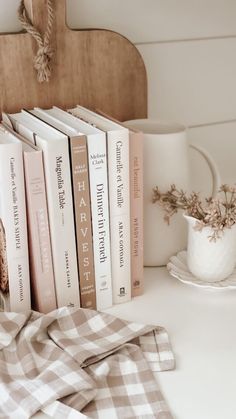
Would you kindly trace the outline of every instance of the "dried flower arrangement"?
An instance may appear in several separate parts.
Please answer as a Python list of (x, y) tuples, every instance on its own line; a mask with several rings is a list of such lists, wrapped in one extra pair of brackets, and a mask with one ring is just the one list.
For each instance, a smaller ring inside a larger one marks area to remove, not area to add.
[(209, 237), (210, 241), (215, 241), (222, 236), (225, 228), (231, 228), (236, 222), (236, 187), (225, 184), (221, 185), (219, 192), (216, 198), (206, 198), (203, 200), (200, 198), (199, 193), (193, 192), (188, 196), (183, 190), (178, 190), (174, 183), (166, 193), (161, 193), (157, 186), (153, 190), (153, 203), (158, 203), (163, 208), (165, 213), (164, 218), (167, 223), (170, 224), (170, 218), (179, 210), (184, 210), (186, 214), (195, 218), (196, 222), (195, 229), (200, 231), (206, 226), (211, 227), (212, 233)]

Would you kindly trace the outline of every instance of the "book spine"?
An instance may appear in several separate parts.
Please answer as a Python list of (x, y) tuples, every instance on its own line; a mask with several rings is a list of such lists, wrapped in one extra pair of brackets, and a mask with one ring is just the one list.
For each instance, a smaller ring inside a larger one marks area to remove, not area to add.
[(79, 284), (74, 223), (74, 217), (72, 197), (72, 191), (70, 169), (68, 139), (58, 139), (56, 143), (51, 143), (36, 136), (36, 140), (37, 146), (43, 150), (47, 196), (51, 240), (57, 303), (58, 307), (67, 306), (72, 307), (80, 305)]
[(131, 296), (134, 297), (143, 294), (144, 287), (143, 278), (143, 134), (138, 132), (130, 132), (130, 197), (131, 243)]
[(28, 152), (24, 151), (25, 186), (26, 190), (27, 213), (30, 268), (31, 287), (33, 308), (43, 313), (47, 313), (57, 308), (55, 289), (50, 237), (47, 205), (44, 173), (42, 155), (42, 151), (33, 151)]
[(97, 309), (100, 310), (106, 309), (112, 305), (112, 294), (111, 271), (110, 240), (109, 212), (108, 195), (107, 164), (106, 138), (104, 133), (93, 135), (87, 135), (89, 167), (89, 177), (90, 183), (91, 205), (93, 237), (94, 259), (95, 277), (96, 293)]
[(28, 249), (27, 231), (25, 198), (24, 175), (22, 149), (21, 142), (12, 144), (0, 144), (0, 189), (1, 247), (1, 261), (5, 266), (4, 272), (1, 272), (1, 282), (0, 286), (1, 290), (5, 295), (1, 300), (1, 309), (19, 312), (31, 309)]
[(80, 292), (81, 307), (83, 308), (96, 309), (96, 298), (95, 281), (94, 260), (92, 234), (91, 213), (88, 166), (87, 145), (86, 136), (79, 136), (70, 138), (72, 168), (72, 177), (74, 201), (75, 221), (76, 225), (77, 251), (79, 270)]
[(131, 298), (131, 266), (130, 243), (130, 198), (129, 155), (129, 131), (125, 129), (118, 132), (110, 131), (107, 133), (108, 153), (108, 168), (109, 188), (110, 218), (111, 240), (112, 279), (113, 295), (113, 301), (115, 304), (129, 301)]

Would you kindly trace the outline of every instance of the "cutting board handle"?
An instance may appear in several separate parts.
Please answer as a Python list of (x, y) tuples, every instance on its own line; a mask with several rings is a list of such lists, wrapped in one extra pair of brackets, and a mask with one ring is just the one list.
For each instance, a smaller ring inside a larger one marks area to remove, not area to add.
[[(24, 0), (24, 3), (29, 16), (33, 24), (41, 33), (45, 32), (47, 24), (47, 0)], [(66, 24), (66, 0), (54, 0), (53, 4), (55, 16), (54, 23), (54, 32), (58, 31), (62, 32), (70, 30), (69, 29)], [(53, 35), (52, 38), (53, 40)]]
[[(51, 63), (52, 70), (49, 82), (39, 83), (34, 66), (34, 59), (38, 51), (38, 45), (34, 38), (27, 32), (8, 34), (0, 34), (0, 110), (11, 113), (18, 112), (22, 107), (31, 109), (35, 106), (46, 108), (56, 105), (65, 109), (73, 107), (78, 103), (91, 109), (97, 108), (119, 120), (125, 120), (145, 118), (147, 114), (147, 77), (144, 63), (139, 51), (131, 42), (121, 35), (112, 31), (92, 29), (75, 30), (69, 29), (66, 25), (66, 0), (54, 0), (55, 19), (50, 39), (50, 46), (54, 52)], [(41, 34), (45, 34), (48, 18), (46, 0), (23, 0), (30, 18)]]

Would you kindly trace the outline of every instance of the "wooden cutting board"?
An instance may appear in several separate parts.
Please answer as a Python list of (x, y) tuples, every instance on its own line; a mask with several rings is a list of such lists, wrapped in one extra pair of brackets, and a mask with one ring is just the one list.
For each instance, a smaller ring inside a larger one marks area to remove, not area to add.
[[(29, 108), (36, 106), (47, 108), (56, 105), (65, 109), (80, 104), (92, 109), (98, 108), (108, 114), (122, 121), (137, 118), (145, 118), (147, 114), (147, 84), (145, 67), (139, 52), (133, 44), (125, 38), (117, 33), (106, 30), (71, 30), (66, 25), (66, 0), (54, 0), (55, 12), (54, 30), (52, 41), (55, 52), (53, 63), (52, 75), (49, 82), (39, 84), (33, 65), (33, 59), (36, 49), (36, 44), (29, 34), (23, 32), (15, 34), (0, 34), (0, 111), (14, 112), (19, 111), (22, 107)], [(44, 30), (47, 19), (47, 13), (46, 0), (25, 0), (25, 5), (32, 21), (40, 30)]]

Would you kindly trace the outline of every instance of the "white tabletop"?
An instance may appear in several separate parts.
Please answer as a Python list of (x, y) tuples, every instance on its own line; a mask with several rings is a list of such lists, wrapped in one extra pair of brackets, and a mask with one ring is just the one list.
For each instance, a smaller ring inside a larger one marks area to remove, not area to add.
[(216, 290), (199, 288), (182, 283), (176, 279), (169, 276), (165, 268), (145, 268), (146, 291), (143, 296), (135, 299), (130, 303), (114, 307), (109, 310), (110, 313), (121, 316), (126, 319), (163, 326), (167, 329), (172, 345), (176, 360), (176, 370), (158, 373), (157, 378), (161, 389), (175, 419), (236, 419), (236, 290)]
[[(156, 374), (161, 390), (175, 419), (236, 419), (236, 290), (222, 290), (202, 289), (182, 283), (176, 279), (169, 276), (165, 268), (145, 268), (145, 292), (143, 296), (135, 298), (129, 303), (113, 306), (108, 312), (128, 320), (163, 326), (167, 329), (172, 345), (176, 360), (176, 370), (164, 372)], [(38, 414), (37, 419), (46, 417), (42, 414)]]

